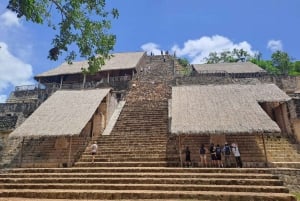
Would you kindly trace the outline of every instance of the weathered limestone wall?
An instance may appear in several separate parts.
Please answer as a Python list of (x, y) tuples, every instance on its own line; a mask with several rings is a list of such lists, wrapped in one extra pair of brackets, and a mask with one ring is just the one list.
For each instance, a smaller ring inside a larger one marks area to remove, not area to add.
[(199, 85), (214, 84), (218, 85), (219, 84), (232, 84), (233, 82), (233, 80), (229, 77), (210, 76), (209, 76), (203, 75), (203, 76), (181, 77), (179, 77), (175, 78), (174, 85)]
[(17, 125), (18, 116), (0, 116), (0, 131), (9, 131), (15, 129), (16, 123)]
[(8, 139), (9, 132), (0, 132), (0, 161), (1, 161), (3, 154), (3, 152), (7, 143), (7, 139)]
[(272, 169), (272, 173), (278, 176), (279, 176), (280, 179), (283, 180), (285, 186), (288, 187), (291, 192), (300, 192), (300, 169)]
[(27, 116), (31, 114), (36, 108), (36, 103), (4, 103), (0, 104), (0, 113), (3, 114), (7, 114), (22, 113)]
[(297, 120), (294, 120), (292, 124), (293, 124), (293, 128), (295, 137), (298, 142), (300, 142), (300, 119), (295, 119)]

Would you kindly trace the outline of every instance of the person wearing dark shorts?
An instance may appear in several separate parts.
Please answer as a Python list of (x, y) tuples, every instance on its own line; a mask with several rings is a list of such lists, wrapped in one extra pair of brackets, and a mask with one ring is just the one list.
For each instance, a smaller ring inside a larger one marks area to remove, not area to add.
[(190, 151), (188, 146), (187, 146), (185, 151), (186, 157), (186, 163), (187, 167), (190, 167), (191, 165)]
[(222, 159), (221, 158), (222, 150), (219, 144), (217, 144), (215, 151), (216, 149), (216, 157), (217, 167), (223, 167)]
[(215, 148), (214, 143), (211, 143), (210, 147), (211, 161), (211, 167), (215, 167), (216, 165), (216, 146)]

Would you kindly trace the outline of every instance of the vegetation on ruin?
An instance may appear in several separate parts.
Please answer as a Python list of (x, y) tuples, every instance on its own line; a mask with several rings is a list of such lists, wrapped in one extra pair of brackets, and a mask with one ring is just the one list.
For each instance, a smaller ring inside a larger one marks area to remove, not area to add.
[(204, 58), (205, 59), (207, 64), (222, 63), (228, 63), (237, 62), (243, 60), (247, 60), (250, 58), (250, 54), (246, 51), (242, 49), (234, 49), (231, 51), (223, 51), (219, 53), (215, 52), (211, 52), (208, 57)]
[(189, 75), (191, 72), (190, 64), (187, 58), (177, 58), (178, 63), (183, 67), (181, 73), (184, 75)]
[(111, 20), (119, 17), (118, 10), (114, 8), (108, 12), (105, 7), (106, 5), (106, 0), (74, 0), (70, 1), (56, 0), (9, 0), (7, 8), (16, 13), (19, 18), (23, 17), (28, 21), (39, 24), (47, 24), (49, 28), (53, 29), (57, 32), (52, 41), (52, 47), (49, 51), (48, 59), (57, 60), (63, 53), (67, 53), (65, 59), (70, 63), (78, 57), (77, 53), (81, 57), (88, 60), (89, 65), (88, 69), (82, 69), (86, 73), (94, 73), (98, 71), (104, 63), (106, 59), (110, 58), (110, 51), (113, 50), (116, 40), (116, 36), (108, 32), (111, 27)]
[(300, 201), (300, 192), (298, 193), (293, 193), (296, 197), (298, 201)]
[(255, 64), (269, 72), (270, 74), (277, 75), (300, 75), (300, 61), (294, 61), (293, 63), (293, 59), (288, 54), (288, 53), (281, 51), (277, 51), (272, 54), (270, 59), (268, 60), (264, 60), (260, 57), (262, 57), (261, 53), (259, 53), (253, 56), (250, 56), (250, 54), (242, 49), (234, 49), (231, 51), (224, 51), (219, 53), (215, 52), (210, 53), (208, 57), (205, 58), (206, 62), (206, 63), (210, 64), (219, 63), (228, 63), (244, 61), (249, 61)]

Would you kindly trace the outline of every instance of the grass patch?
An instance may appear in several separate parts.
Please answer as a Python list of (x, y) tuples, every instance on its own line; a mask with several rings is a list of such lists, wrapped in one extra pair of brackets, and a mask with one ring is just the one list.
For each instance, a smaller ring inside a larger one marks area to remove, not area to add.
[(298, 193), (293, 193), (296, 197), (298, 201), (300, 201), (300, 192), (296, 192)]

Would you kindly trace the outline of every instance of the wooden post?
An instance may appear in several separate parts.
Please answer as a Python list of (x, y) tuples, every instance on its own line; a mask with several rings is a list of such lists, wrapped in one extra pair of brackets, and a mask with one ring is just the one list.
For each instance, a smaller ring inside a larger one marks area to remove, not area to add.
[(264, 152), (265, 156), (265, 162), (267, 168), (268, 166), (268, 159), (266, 149), (264, 137), (263, 132), (261, 135), (263, 143)]
[(178, 138), (179, 138), (178, 143), (179, 152), (180, 162), (181, 167), (183, 167), (183, 164), (181, 150), (181, 136), (179, 133)]
[(86, 87), (85, 86), (86, 80), (86, 74), (83, 74), (83, 81), (82, 88)]
[(19, 161), (19, 166), (21, 169), (22, 165), (22, 161), (23, 153), (23, 149), (25, 137), (22, 138), (21, 147)]
[(107, 83), (109, 83), (110, 79), (110, 74), (111, 73), (107, 72)]
[(69, 148), (68, 161), (68, 167), (71, 167), (71, 156), (72, 142), (72, 136), (70, 136), (69, 144)]
[(61, 75), (60, 86), (60, 90), (62, 88), (63, 80), (63, 75)]

